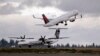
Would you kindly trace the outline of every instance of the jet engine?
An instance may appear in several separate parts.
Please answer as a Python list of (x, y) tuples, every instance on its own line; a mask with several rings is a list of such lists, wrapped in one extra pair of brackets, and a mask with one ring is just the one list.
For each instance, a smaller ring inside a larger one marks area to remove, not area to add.
[(76, 14), (75, 17), (71, 17), (69, 21), (72, 22), (74, 22), (76, 18)]
[(70, 22), (74, 22), (75, 20), (76, 19), (71, 19)]
[(60, 24), (58, 23), (55, 25), (58, 26)]
[(63, 23), (63, 21), (59, 22), (62, 23)]

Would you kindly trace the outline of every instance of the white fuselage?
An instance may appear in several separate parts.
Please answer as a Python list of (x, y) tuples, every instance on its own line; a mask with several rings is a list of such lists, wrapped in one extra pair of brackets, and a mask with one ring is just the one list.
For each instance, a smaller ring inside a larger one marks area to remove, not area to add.
[(44, 45), (42, 44), (46, 45), (48, 41), (49, 42), (51, 43), (49, 44), (52, 44), (58, 41), (57, 39), (46, 39), (44, 44), (42, 41), (37, 41), (39, 40), (35, 41), (30, 41), (26, 42), (28, 41), (20, 42), (19, 41), (18, 45)]
[(45, 27), (49, 27), (57, 24), (58, 23), (62, 22), (63, 21), (69, 21), (71, 17), (75, 16), (79, 14), (78, 11), (74, 10), (76, 11), (72, 11), (61, 16), (56, 18), (43, 26)]

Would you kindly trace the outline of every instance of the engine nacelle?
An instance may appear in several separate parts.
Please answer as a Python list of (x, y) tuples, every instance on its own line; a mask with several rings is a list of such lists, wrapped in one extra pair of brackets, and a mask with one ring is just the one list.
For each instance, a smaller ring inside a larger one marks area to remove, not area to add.
[(60, 24), (57, 23), (56, 25), (58, 26)]
[(75, 20), (76, 19), (72, 19), (71, 21), (70, 19), (70, 22), (74, 22)]
[(65, 24), (66, 27), (68, 24)]
[(62, 23), (63, 23), (63, 21), (59, 22)]

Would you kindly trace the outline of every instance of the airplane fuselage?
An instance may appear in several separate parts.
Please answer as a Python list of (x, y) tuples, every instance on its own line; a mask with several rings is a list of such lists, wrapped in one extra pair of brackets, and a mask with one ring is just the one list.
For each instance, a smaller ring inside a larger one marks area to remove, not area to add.
[(61, 16), (56, 18), (43, 26), (45, 27), (49, 27), (55, 25), (60, 22), (65, 21), (71, 20), (70, 19), (70, 18), (79, 14), (78, 11), (74, 10), (76, 11), (72, 11)]
[(58, 41), (59, 40), (53, 39), (46, 39), (44, 44), (42, 41), (35, 41), (23, 42), (19, 42), (18, 44), (19, 46), (28, 45), (34, 45), (32, 46), (37, 45), (47, 45), (48, 43), (52, 44)]

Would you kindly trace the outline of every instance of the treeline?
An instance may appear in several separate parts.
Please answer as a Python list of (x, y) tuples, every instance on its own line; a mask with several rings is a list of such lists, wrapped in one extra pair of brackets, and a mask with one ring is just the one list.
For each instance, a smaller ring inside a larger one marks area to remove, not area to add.
[[(100, 45), (95, 45), (97, 44), (93, 43), (90, 45), (80, 45), (72, 44), (72, 45), (68, 43), (66, 45), (60, 44), (55, 45), (52, 47), (61, 48), (100, 48)], [(12, 40), (8, 41), (5, 39), (1, 39), (0, 42), (0, 47), (3, 48), (16, 47), (17, 46), (18, 48), (18, 41), (15, 41), (11, 39)]]
[(1, 48), (5, 48), (14, 47), (18, 45), (18, 41), (15, 41), (11, 39), (12, 40), (8, 41), (5, 39), (1, 39), (0, 42), (0, 46)]
[(70, 45), (68, 42), (66, 45), (61, 44), (60, 46), (60, 44), (54, 45), (54, 47), (59, 48), (100, 48), (100, 45), (95, 45), (97, 44), (93, 43), (90, 45), (83, 45), (77, 44), (79, 45), (74, 44)]

